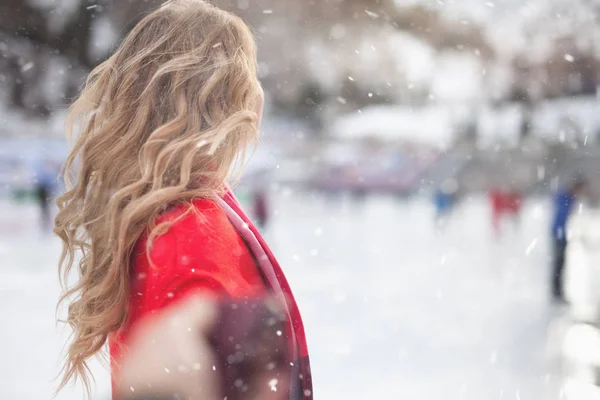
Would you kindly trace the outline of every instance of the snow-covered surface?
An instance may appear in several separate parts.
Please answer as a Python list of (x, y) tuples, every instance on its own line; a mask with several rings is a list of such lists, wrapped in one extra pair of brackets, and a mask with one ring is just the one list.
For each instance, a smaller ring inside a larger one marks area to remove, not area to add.
[(90, 46), (89, 51), (92, 58), (100, 60), (107, 54), (110, 54), (118, 42), (119, 38), (119, 31), (114, 22), (106, 15), (102, 15), (94, 20), (92, 28), (92, 36), (90, 40)]
[(468, 101), (481, 101), (484, 96), (484, 85), (485, 67), (480, 58), (471, 53), (447, 52), (439, 55), (436, 60), (435, 65), (435, 73), (431, 80), (431, 94), (436, 101), (443, 103), (448, 103)]
[(574, 36), (578, 45), (581, 49), (592, 48), (598, 44), (598, 36), (600, 32), (595, 17), (597, 2), (593, 1), (563, 0), (467, 0), (458, 1), (452, 0), (440, 0), (435, 2), (428, 0), (394, 0), (399, 5), (418, 4), (428, 6), (441, 11), (445, 18), (461, 21), (466, 24), (471, 21), (484, 26), (485, 33), (500, 58), (508, 58), (516, 52), (526, 53), (531, 60), (540, 60), (551, 51), (551, 43), (555, 38)]
[[(367, 197), (364, 202), (354, 202), (346, 198), (301, 194), (282, 188), (272, 200), (276, 212), (266, 236), (282, 264), (295, 291), (304, 316), (312, 358), (316, 398), (321, 399), (416, 399), (425, 400), (558, 399), (557, 353), (559, 345), (551, 335), (557, 313), (547, 302), (547, 202), (539, 200), (526, 201), (520, 228), (507, 227), (506, 236), (493, 240), (485, 199), (479, 197), (461, 206), (442, 232), (435, 233), (432, 208), (425, 198), (402, 202), (390, 198)], [(55, 268), (60, 246), (54, 239), (36, 233), (36, 209), (2, 202), (0, 214), (0, 314), (2, 318), (0, 333), (0, 399), (50, 399), (62, 342), (66, 336), (61, 327), (55, 328), (54, 309), (59, 290)], [(96, 365), (98, 393), (108, 393), (108, 374)], [(81, 400), (81, 391), (70, 389), (58, 395), (57, 400)]]
[(597, 136), (600, 131), (600, 113), (598, 112), (600, 103), (597, 97), (581, 97), (580, 98), (560, 99), (542, 102), (534, 115), (534, 128), (542, 135), (550, 139), (567, 141), (574, 140), (583, 140), (587, 135), (593, 139)]
[(482, 106), (479, 111), (479, 138), (483, 144), (492, 143), (496, 143), (499, 141), (507, 142), (514, 145), (518, 143), (522, 117), (522, 111), (518, 104), (509, 104), (493, 109), (488, 106)]
[(64, 127), (66, 115), (66, 110), (55, 111), (49, 118), (33, 118), (25, 113), (20, 111), (9, 109), (4, 105), (0, 103), (0, 138), (60, 138), (64, 136)]
[[(428, 44), (416, 37), (405, 33), (393, 30), (390, 32), (385, 32), (382, 36), (387, 35), (387, 39), (382, 37), (382, 42), (386, 43), (388, 51), (393, 53), (398, 59), (399, 67), (399, 72), (404, 73), (406, 81), (410, 84), (417, 86), (423, 86), (431, 80), (436, 70), (435, 53), (434, 49)], [(387, 73), (384, 78), (389, 79)]]
[(30, 188), (34, 184), (35, 178), (35, 174), (39, 172), (42, 165), (46, 162), (51, 162), (56, 169), (56, 176), (60, 167), (67, 155), (67, 150), (66, 141), (62, 139), (35, 140), (27, 139), (0, 139), (0, 196), (8, 195), (13, 190)]
[[(443, 147), (449, 145), (455, 137), (455, 131), (461, 124), (470, 120), (478, 124), (478, 136), (482, 144), (502, 142), (517, 144), (520, 136), (522, 120), (524, 112), (522, 106), (516, 103), (508, 103), (495, 107), (479, 102), (459, 101), (421, 107), (393, 106), (372, 106), (337, 118), (331, 128), (333, 136), (345, 139), (362, 138), (371, 136), (390, 141), (399, 140), (410, 141)], [(553, 141), (583, 141), (587, 137), (590, 142), (597, 140), (600, 125), (599, 100), (591, 95), (578, 97), (541, 101), (532, 112), (532, 131), (534, 135)], [(450, 87), (457, 80), (449, 77), (442, 82), (449, 82)]]
[(393, 106), (373, 106), (354, 113), (342, 116), (336, 120), (331, 129), (332, 135), (339, 138), (351, 139), (369, 137), (376, 137), (386, 140), (402, 140), (440, 146), (442, 147), (450, 143), (453, 137), (453, 128), (454, 120), (451, 108), (443, 106), (417, 107)]

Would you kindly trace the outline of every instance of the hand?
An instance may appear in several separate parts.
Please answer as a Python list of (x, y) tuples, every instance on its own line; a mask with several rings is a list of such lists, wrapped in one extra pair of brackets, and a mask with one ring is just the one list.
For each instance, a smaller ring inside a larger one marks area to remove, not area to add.
[(162, 395), (168, 398), (176, 398), (190, 400), (219, 400), (219, 378), (214, 370), (215, 358), (207, 340), (207, 336), (216, 319), (217, 309), (214, 303), (202, 297), (196, 296), (176, 304), (145, 320), (140, 321), (132, 333), (131, 345), (125, 354), (118, 384), (119, 399), (134, 395)]
[[(138, 323), (131, 334), (131, 343), (125, 354), (118, 384), (117, 398), (124, 400), (131, 397), (143, 399), (221, 400), (220, 376), (216, 367), (217, 360), (208, 338), (215, 325), (217, 318), (217, 304), (201, 296), (196, 296), (174, 305)], [(256, 368), (250, 377), (252, 389), (241, 400), (278, 400), (289, 397), (289, 371), (280, 367), (274, 369)], [(261, 365), (268, 363), (261, 358), (269, 356), (269, 350), (272, 346), (266, 346), (255, 361)], [(268, 341), (277, 340), (272, 338)]]

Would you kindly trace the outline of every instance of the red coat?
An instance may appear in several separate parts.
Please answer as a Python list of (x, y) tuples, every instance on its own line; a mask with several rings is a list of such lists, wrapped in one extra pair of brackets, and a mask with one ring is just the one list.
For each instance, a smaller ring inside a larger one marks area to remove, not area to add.
[(504, 213), (514, 214), (518, 214), (520, 210), (521, 206), (521, 195), (517, 192), (512, 191), (508, 192), (504, 192), (499, 190), (491, 190), (490, 195), (493, 215), (497, 217)]
[(147, 234), (143, 235), (134, 249), (132, 257), (130, 316), (122, 334), (109, 340), (113, 382), (115, 377), (115, 362), (120, 359), (119, 344), (127, 344), (130, 329), (140, 318), (164, 307), (199, 290), (216, 297), (225, 296), (256, 298), (266, 294), (267, 288), (250, 251), (221, 208), (213, 200), (198, 200), (192, 202), (193, 208), (187, 213), (188, 206), (180, 205), (168, 210), (156, 222), (174, 221), (172, 225), (166, 233), (156, 238), (149, 254), (156, 268), (150, 266), (146, 252)]

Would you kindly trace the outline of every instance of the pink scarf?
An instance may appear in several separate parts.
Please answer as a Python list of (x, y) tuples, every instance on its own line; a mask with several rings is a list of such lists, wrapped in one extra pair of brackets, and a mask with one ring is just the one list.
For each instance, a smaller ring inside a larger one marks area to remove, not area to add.
[(246, 243), (254, 256), (270, 290), (276, 295), (284, 306), (288, 317), (292, 325), (291, 339), (297, 344), (294, 348), (294, 371), (298, 374), (299, 380), (292, 379), (292, 388), (289, 400), (313, 400), (309, 355), (304, 328), (300, 312), (288, 282), (279, 264), (260, 233), (245, 213), (232, 192), (228, 190), (222, 198), (218, 197), (214, 199), (225, 212), (229, 220)]

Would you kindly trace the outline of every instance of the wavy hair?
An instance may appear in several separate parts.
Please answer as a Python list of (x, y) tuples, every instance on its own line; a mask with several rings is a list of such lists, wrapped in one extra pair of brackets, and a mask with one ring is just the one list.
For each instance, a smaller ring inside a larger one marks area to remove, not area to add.
[[(127, 318), (130, 281), (130, 260), (133, 247), (145, 230), (150, 230), (150, 237), (160, 234), (155, 218), (168, 205), (187, 202), (193, 198), (206, 198), (220, 193), (233, 166), (242, 164), (248, 145), (255, 143), (260, 117), (257, 112), (262, 103), (262, 91), (256, 75), (256, 50), (252, 33), (242, 20), (201, 0), (172, 0), (146, 16), (133, 28), (113, 55), (91, 72), (83, 90), (71, 107), (67, 122), (67, 136), (74, 139), (73, 147), (63, 167), (67, 189), (57, 200), (59, 211), (56, 217), (54, 232), (62, 239), (63, 249), (59, 264), (59, 273), (65, 290), (59, 301), (69, 303), (66, 322), (72, 327), (73, 333), (66, 352), (59, 391), (71, 380), (82, 379), (90, 398), (91, 375), (87, 362), (90, 357), (100, 353), (109, 335), (122, 328)], [(66, 284), (68, 276), (75, 265), (78, 270), (78, 281), (70, 287)]]

